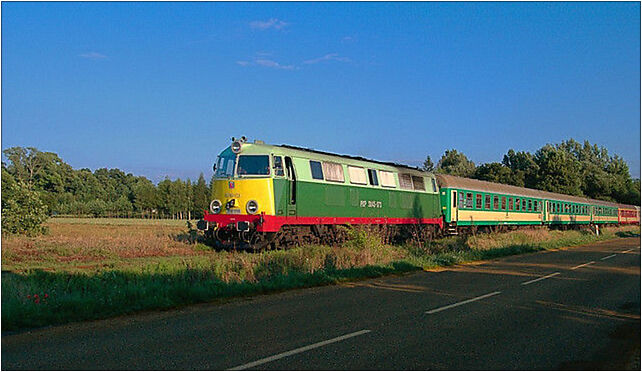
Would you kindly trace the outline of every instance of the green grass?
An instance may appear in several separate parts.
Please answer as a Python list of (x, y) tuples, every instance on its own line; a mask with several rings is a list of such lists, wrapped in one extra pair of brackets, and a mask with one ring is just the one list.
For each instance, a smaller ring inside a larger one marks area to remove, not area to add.
[[(22, 272), (2, 272), (2, 325), (5, 330), (16, 330), (68, 322), (103, 318), (146, 310), (172, 308), (189, 304), (227, 299), (232, 297), (337, 283), (442, 266), (577, 245), (624, 236), (639, 236), (639, 228), (629, 228), (605, 229), (600, 237), (581, 231), (518, 231), (502, 234), (484, 234), (466, 238), (452, 237), (427, 243), (399, 246), (385, 246), (377, 235), (359, 230), (351, 231), (351, 240), (341, 247), (315, 246), (301, 247), (285, 251), (274, 251), (257, 254), (238, 252), (215, 252), (200, 244), (192, 245), (192, 249), (207, 252), (203, 255), (162, 257), (146, 257), (113, 262), (111, 267), (67, 271), (63, 266), (51, 271), (29, 270)], [(38, 295), (38, 304), (33, 298)]]

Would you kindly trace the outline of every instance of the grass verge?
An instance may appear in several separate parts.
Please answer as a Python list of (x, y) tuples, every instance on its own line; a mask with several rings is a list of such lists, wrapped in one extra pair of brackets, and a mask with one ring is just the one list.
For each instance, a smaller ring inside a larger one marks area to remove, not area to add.
[[(379, 235), (367, 230), (351, 230), (352, 239), (341, 247), (313, 246), (255, 254), (240, 252), (215, 252), (199, 244), (187, 245), (193, 254), (184, 256), (184, 248), (177, 249), (175, 256), (161, 257), (140, 256), (124, 259), (117, 250), (109, 267), (88, 265), (89, 269), (81, 270), (64, 265), (54, 266), (47, 270), (25, 268), (24, 263), (19, 270), (5, 271), (6, 256), (10, 266), (16, 257), (3, 255), (2, 298), (2, 328), (6, 331), (84, 320), (98, 319), (145, 310), (162, 309), (238, 296), (273, 292), (296, 288), (324, 285), (473, 261), (577, 245), (619, 237), (639, 236), (639, 227), (605, 228), (599, 238), (585, 231), (553, 231), (545, 229), (516, 231), (502, 234), (480, 234), (469, 237), (451, 237), (430, 242), (393, 246), (383, 244)], [(57, 261), (48, 254), (47, 261), (50, 266)], [(39, 247), (35, 241), (33, 250)], [(92, 258), (99, 261), (102, 256)]]

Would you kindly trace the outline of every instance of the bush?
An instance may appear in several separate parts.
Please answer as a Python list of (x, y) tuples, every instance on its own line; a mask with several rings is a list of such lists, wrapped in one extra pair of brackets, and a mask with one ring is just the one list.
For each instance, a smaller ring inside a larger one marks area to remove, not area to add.
[(31, 189), (24, 183), (16, 180), (4, 169), (2, 169), (2, 199), (1, 203), (2, 213), (2, 232), (10, 234), (38, 235), (47, 232), (46, 227), (42, 225), (48, 219), (47, 209), (41, 198), (39, 193)]

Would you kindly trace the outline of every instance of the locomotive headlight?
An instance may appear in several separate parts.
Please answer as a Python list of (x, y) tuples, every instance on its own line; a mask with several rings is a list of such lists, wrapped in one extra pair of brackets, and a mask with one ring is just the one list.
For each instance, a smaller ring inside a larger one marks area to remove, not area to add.
[(249, 200), (246, 205), (246, 209), (249, 214), (253, 214), (257, 213), (258, 209), (258, 203), (254, 200)]
[(232, 149), (233, 153), (237, 154), (241, 151), (241, 147), (242, 145), (240, 141), (234, 141), (231, 146), (231, 151)]
[(210, 211), (215, 214), (217, 214), (220, 212), (221, 208), (221, 203), (219, 200), (215, 199), (216, 200), (212, 200), (210, 204)]

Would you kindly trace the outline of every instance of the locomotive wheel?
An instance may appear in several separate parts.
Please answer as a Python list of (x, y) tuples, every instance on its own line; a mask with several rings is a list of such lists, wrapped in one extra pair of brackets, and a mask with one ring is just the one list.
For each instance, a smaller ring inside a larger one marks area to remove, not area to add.
[(263, 233), (255, 232), (251, 238), (250, 242), (252, 250), (259, 252), (268, 249), (273, 249), (277, 246), (274, 243), (276, 235), (275, 233)]

